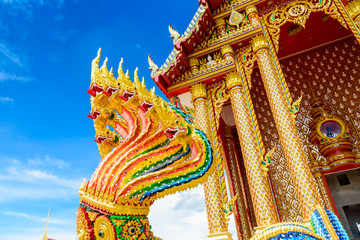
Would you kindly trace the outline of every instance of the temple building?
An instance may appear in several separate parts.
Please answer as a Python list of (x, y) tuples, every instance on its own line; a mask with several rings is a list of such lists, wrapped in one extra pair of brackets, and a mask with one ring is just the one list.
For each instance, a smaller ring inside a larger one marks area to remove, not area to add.
[[(174, 104), (193, 116), (197, 125), (211, 141), (217, 168), (204, 185), (209, 231), (208, 239), (233, 239), (228, 231), (228, 216), (224, 206), (230, 200), (235, 200), (234, 213), (238, 239), (249, 239), (264, 228), (283, 222), (308, 222), (316, 206), (321, 206), (337, 214), (351, 240), (360, 237), (356, 222), (360, 222), (360, 1), (334, 0), (301, 1), (297, 0), (199, 0), (199, 7), (185, 33), (181, 36), (173, 27), (169, 28), (174, 47), (166, 60), (159, 69), (149, 55), (149, 62), (153, 81)], [(227, 192), (225, 177), (229, 186)]]

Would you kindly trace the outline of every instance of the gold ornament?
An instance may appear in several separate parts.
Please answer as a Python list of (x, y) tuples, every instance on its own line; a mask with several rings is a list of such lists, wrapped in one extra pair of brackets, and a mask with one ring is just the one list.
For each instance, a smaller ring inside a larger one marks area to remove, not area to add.
[(231, 92), (231, 90), (235, 87), (242, 87), (242, 82), (241, 84), (240, 76), (238, 72), (231, 72), (225, 76), (226, 83), (228, 91)]
[(360, 16), (360, 1), (358, 0), (354, 0), (350, 2), (349, 1), (347, 5), (346, 4), (346, 9), (352, 19), (356, 22), (360, 20), (360, 19), (356, 19)]
[(252, 5), (251, 5), (247, 7), (246, 7), (245, 11), (247, 16), (250, 16), (251, 14), (258, 13), (256, 6)]
[(229, 60), (234, 61), (234, 53), (233, 49), (230, 45), (226, 45), (222, 47), (221, 48), (221, 53), (223, 57), (225, 60)]
[(288, 10), (290, 16), (295, 17), (296, 17), (300, 16), (306, 12), (306, 8), (303, 5), (299, 4), (300, 5), (296, 5), (292, 7)]
[(215, 23), (217, 27), (221, 26), (225, 26), (225, 24), (226, 24), (224, 19), (223, 18), (219, 18), (215, 20)]
[(232, 25), (237, 26), (237, 28), (239, 28), (239, 24), (243, 21), (244, 18), (243, 15), (234, 10), (231, 13), (229, 20), (229, 23)]
[(206, 98), (207, 94), (206, 93), (206, 85), (202, 83), (198, 83), (196, 84), (195, 84), (190, 87), (190, 91), (192, 96), (192, 101), (194, 102), (200, 98)]
[(76, 231), (78, 236), (80, 240), (89, 240), (94, 238), (94, 233), (92, 225), (87, 213), (84, 208), (80, 207), (79, 206), (78, 210), (76, 222), (77, 227)]
[(266, 48), (268, 48), (268, 44), (266, 38), (262, 35), (258, 35), (260, 36), (254, 37), (251, 41), (251, 45), (254, 53), (256, 53), (260, 50)]
[(107, 240), (116, 240), (116, 232), (114, 227), (110, 220), (106, 217), (105, 216), (101, 216), (95, 220), (94, 225), (94, 230), (96, 239)]

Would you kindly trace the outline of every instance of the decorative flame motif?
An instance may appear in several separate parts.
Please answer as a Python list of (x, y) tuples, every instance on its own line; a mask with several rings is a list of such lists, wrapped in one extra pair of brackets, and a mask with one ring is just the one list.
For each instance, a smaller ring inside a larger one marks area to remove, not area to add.
[(173, 40), (174, 43), (178, 41), (178, 39), (179, 41), (181, 37), (180, 35), (171, 25), (171, 23), (168, 28), (170, 33), (170, 37), (174, 39)]
[[(103, 227), (109, 226), (105, 232), (110, 233), (114, 232), (123, 239), (153, 239), (148, 225), (146, 216), (152, 203), (156, 199), (172, 193), (193, 187), (206, 180), (207, 174), (212, 167), (212, 153), (211, 146), (204, 133), (193, 127), (193, 120), (178, 108), (166, 102), (155, 95), (154, 90), (148, 91), (145, 86), (144, 81), (140, 82), (136, 69), (134, 82), (130, 81), (128, 74), (123, 72), (121, 60), (116, 80), (111, 71), (107, 71), (106, 60), (101, 68), (98, 67), (100, 56), (100, 49), (97, 56), (92, 62), (91, 86), (87, 93), (91, 94), (91, 113), (89, 117), (93, 119), (96, 132), (96, 140), (102, 160), (91, 179), (80, 187), (81, 204), (78, 215), (78, 233), (81, 239), (92, 239), (104, 233)], [(92, 226), (89, 222), (94, 224), (95, 234)], [(99, 215), (91, 217), (95, 212)], [(98, 220), (102, 215), (102, 221)], [(129, 229), (128, 233), (123, 229)], [(139, 237), (133, 238), (133, 234)], [(136, 226), (131, 224), (136, 222)], [(118, 239), (115, 235), (113, 239)]]

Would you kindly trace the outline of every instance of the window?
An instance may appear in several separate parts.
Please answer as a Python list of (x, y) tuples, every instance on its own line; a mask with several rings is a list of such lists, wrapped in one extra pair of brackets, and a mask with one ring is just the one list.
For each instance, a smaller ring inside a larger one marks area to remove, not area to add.
[(340, 186), (349, 185), (350, 183), (349, 179), (348, 178), (347, 174), (340, 174), (342, 175), (337, 175), (337, 178)]

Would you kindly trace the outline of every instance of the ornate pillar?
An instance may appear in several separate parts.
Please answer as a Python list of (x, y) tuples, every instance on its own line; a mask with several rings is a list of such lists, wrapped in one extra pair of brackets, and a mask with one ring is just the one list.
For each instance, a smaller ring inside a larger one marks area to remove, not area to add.
[(268, 177), (261, 167), (261, 163), (264, 153), (263, 145), (255, 113), (254, 112), (252, 103), (247, 85), (242, 67), (237, 66), (239, 72), (233, 72), (228, 74), (225, 78), (230, 97), (232, 107), (242, 152), (245, 167), (253, 205), (257, 224), (257, 227), (263, 227), (274, 224), (278, 222), (278, 217), (273, 196), (271, 190)]
[(323, 174), (320, 172), (315, 172), (314, 176), (320, 191), (320, 193), (324, 202), (324, 207), (329, 210), (333, 212), (333, 213), (337, 213), (337, 211), (335, 207), (334, 206), (327, 188), (325, 180)]
[(226, 24), (224, 19), (222, 18), (218, 18), (220, 19), (216, 19), (215, 21), (217, 32), (219, 37), (222, 37), (226, 35), (227, 33)]
[(277, 67), (274, 62), (275, 61), (270, 52), (267, 40), (264, 36), (258, 36), (253, 39), (251, 43), (254, 52), (256, 56), (260, 72), (271, 109), (279, 135), (282, 146), (286, 157), (288, 168), (291, 174), (292, 180), (295, 186), (302, 208), (303, 216), (305, 220), (309, 220), (312, 212), (317, 204), (319, 203), (319, 196), (316, 188), (315, 181), (310, 171), (309, 165), (306, 160), (306, 156), (295, 126), (295, 122), (290, 110), (290, 103), (288, 95), (286, 93), (284, 84), (285, 79), (280, 79)]
[(227, 61), (231, 60), (234, 61), (234, 53), (232, 47), (228, 45), (224, 45), (226, 46), (221, 47), (221, 53), (223, 57), (223, 59), (225, 59)]
[(334, 0), (334, 2), (339, 11), (341, 15), (344, 19), (349, 28), (352, 32), (354, 36), (357, 40), (360, 45), (360, 1), (358, 0), (354, 0), (347, 4), (346, 8), (341, 0)]
[(246, 7), (245, 11), (247, 16), (249, 20), (249, 23), (255, 25), (256, 25), (260, 24), (260, 20), (258, 14), (257, 8), (253, 5), (249, 5), (251, 6)]
[[(209, 234), (208, 239), (216, 239), (221, 240), (232, 239), (230, 234), (227, 229), (227, 223), (225, 220), (223, 205), (223, 200), (221, 194), (222, 194), (219, 175), (218, 170), (215, 170), (209, 177), (207, 181), (205, 182), (204, 187), (206, 205), (208, 222), (210, 236)], [(209, 139), (213, 139), (212, 136), (209, 111), (207, 102), (206, 85), (202, 83), (194, 84), (190, 89), (195, 112), (195, 117), (196, 125), (199, 129), (203, 131)]]
[(252, 104), (249, 100), (248, 96), (245, 95), (239, 73), (233, 72), (226, 76), (226, 81), (229, 92), (236, 125), (238, 133), (249, 185), (257, 224), (257, 227), (263, 227), (277, 223), (278, 219), (274, 201), (268, 179), (267, 175), (262, 170), (261, 165), (262, 157), (260, 141), (259, 136), (256, 132), (258, 127), (256, 126), (257, 122), (255, 114), (251, 114)]
[(354, 0), (350, 2), (349, 1), (345, 8), (349, 16), (353, 21), (359, 30), (360, 26), (360, 1), (358, 0)]
[(190, 70), (192, 74), (196, 74), (198, 72), (199, 68), (199, 63), (198, 58), (194, 57), (195, 58), (190, 58), (189, 61)]
[(232, 193), (232, 197), (237, 195), (236, 204), (235, 218), (238, 235), (238, 239), (251, 239), (252, 232), (251, 221), (247, 211), (247, 204), (246, 197), (243, 180), (243, 176), (241, 176), (240, 168), (238, 162), (234, 147), (234, 141), (232, 133), (230, 126), (224, 126), (225, 138), (226, 139), (225, 146), (226, 151), (228, 156), (229, 176), (231, 183), (232, 188), (230, 190)]
[(273, 41), (266, 26), (262, 24), (261, 19), (258, 14), (257, 8), (255, 6), (251, 5), (246, 8), (247, 15), (248, 14), (252, 17), (249, 20), (251, 24), (260, 24), (261, 27), (264, 35), (268, 44), (269, 52), (272, 58), (273, 58), (273, 62), (276, 70), (276, 72), (281, 82), (283, 88), (286, 93), (286, 96), (288, 104), (290, 105), (292, 101), (291, 95), (286, 82), (285, 79), (279, 60), (276, 53)]
[[(332, 201), (331, 195), (327, 187), (326, 179), (325, 181), (323, 174), (319, 171), (315, 171), (314, 174), (315, 179), (320, 192), (320, 195), (323, 201), (323, 205), (326, 209), (330, 210), (335, 213), (337, 213), (337, 211)], [(308, 145), (309, 159), (310, 166), (314, 166), (314, 163), (316, 163), (316, 160), (314, 156), (311, 151), (311, 149)]]

